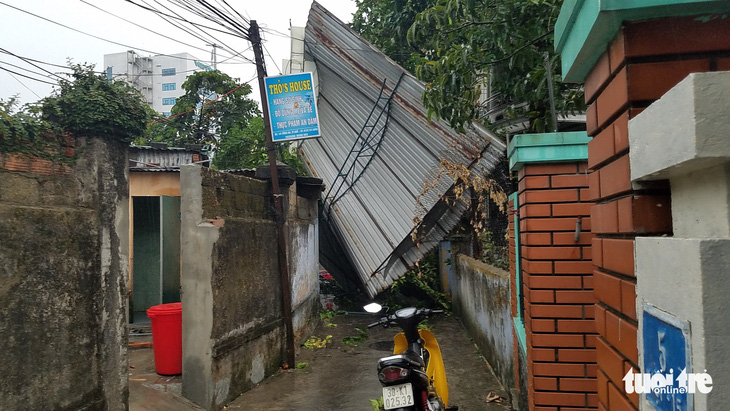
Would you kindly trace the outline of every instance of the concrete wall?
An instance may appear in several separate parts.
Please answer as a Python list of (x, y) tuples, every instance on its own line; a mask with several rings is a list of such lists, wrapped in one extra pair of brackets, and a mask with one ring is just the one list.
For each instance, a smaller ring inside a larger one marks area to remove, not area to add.
[(293, 325), (297, 342), (309, 336), (313, 324), (312, 319), (317, 317), (319, 306), (319, 283), (318, 279), (319, 267), (319, 242), (318, 203), (317, 198), (306, 198), (296, 195), (296, 186), (292, 185), (289, 189), (288, 234), (288, 255), (292, 292)]
[(515, 379), (513, 357), (513, 340), (512, 321), (509, 290), (509, 273), (469, 257), (460, 254), (457, 258), (457, 265), (451, 285), (453, 306), (455, 314), (460, 318), (482, 353), (507, 391), (515, 388)]
[(127, 318), (126, 311), (128, 194), (126, 146), (99, 139), (78, 139), (74, 145), (79, 157), (72, 167), (60, 167), (49, 162), (8, 155), (0, 156), (0, 294), (0, 348), (3, 371), (0, 376), (0, 407), (4, 409), (64, 410), (91, 409), (125, 410), (128, 402), (126, 347), (127, 343)]
[[(189, 165), (181, 167), (182, 258), (183, 262), (182, 290), (183, 316), (183, 395), (208, 409), (219, 409), (227, 402), (274, 373), (285, 360), (285, 325), (283, 319), (281, 286), (278, 265), (276, 226), (270, 210), (270, 182)], [(296, 197), (294, 187), (282, 190), (289, 195), (287, 202), (290, 266), (295, 334), (308, 325), (317, 300), (317, 202)]]

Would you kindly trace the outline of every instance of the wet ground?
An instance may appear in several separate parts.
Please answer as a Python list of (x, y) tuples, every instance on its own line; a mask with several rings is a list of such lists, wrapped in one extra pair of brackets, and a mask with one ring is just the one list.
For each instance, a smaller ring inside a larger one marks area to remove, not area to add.
[[(357, 315), (340, 315), (327, 321), (337, 326), (327, 326), (323, 323), (313, 333), (312, 343), (332, 335), (324, 348), (297, 348), (297, 361), (302, 368), (281, 371), (239, 397), (227, 406), (227, 410), (281, 411), (300, 410), (320, 410), (324, 411), (355, 410), (369, 411), (373, 409), (369, 400), (381, 397), (382, 389), (375, 372), (378, 358), (392, 354), (392, 338), (397, 329), (384, 329), (380, 327), (369, 329), (367, 338), (363, 339), (360, 330), (365, 330), (368, 323), (375, 321), (374, 317)], [(507, 397), (504, 391), (457, 319), (452, 316), (428, 320), (440, 344), (445, 364), (450, 395), (449, 405), (458, 405), (460, 411), (504, 411), (509, 409), (508, 400), (487, 402), (487, 397)], [(155, 374), (152, 359), (152, 349), (138, 348), (130, 350), (130, 396), (130, 410), (194, 410), (199, 408), (179, 397), (180, 377), (163, 377)]]

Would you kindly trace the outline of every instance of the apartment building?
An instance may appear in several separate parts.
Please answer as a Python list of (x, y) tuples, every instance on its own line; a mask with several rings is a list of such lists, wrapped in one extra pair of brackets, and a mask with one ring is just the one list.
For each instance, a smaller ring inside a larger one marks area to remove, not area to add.
[(182, 53), (166, 55), (143, 56), (132, 50), (129, 51), (104, 55), (104, 65), (108, 78), (123, 78), (140, 91), (151, 108), (164, 115), (168, 116), (177, 98), (184, 94), (182, 85), (187, 77), (196, 71), (203, 70), (212, 70), (212, 68), (198, 60), (193, 56), (187, 53)]

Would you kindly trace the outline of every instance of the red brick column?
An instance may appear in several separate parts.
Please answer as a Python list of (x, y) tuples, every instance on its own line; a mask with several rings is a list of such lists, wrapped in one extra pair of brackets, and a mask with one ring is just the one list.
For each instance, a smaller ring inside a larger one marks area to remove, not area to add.
[[(518, 308), (518, 304), (517, 285), (518, 287), (516, 268), (517, 268), (516, 259), (517, 254), (516, 252), (515, 225), (515, 207), (514, 200), (510, 199), (508, 202), (508, 225), (507, 229), (508, 245), (508, 254), (510, 278), (510, 293), (511, 313), (513, 318), (519, 317)], [(513, 328), (513, 349), (514, 367), (515, 387), (519, 389), (520, 385), (519, 356), (520, 345), (517, 333)]]
[(599, 334), (597, 342), (599, 409), (629, 410), (638, 408), (638, 395), (626, 395), (621, 380), (630, 368), (638, 370), (637, 328), (634, 265), (634, 240), (636, 236), (671, 234), (671, 214), (668, 184), (638, 187), (632, 187), (630, 179), (628, 121), (692, 72), (730, 70), (730, 24), (724, 19), (698, 19), (694, 17), (677, 17), (625, 23), (586, 78), (587, 132), (594, 139), (589, 143), (590, 199), (597, 202), (591, 211), (593, 239), (594, 286), (596, 299), (596, 328)]
[[(527, 164), (519, 172), (519, 220), (528, 367), (529, 408), (534, 411), (592, 409), (597, 406), (595, 332), (591, 253), (591, 223), (586, 162), (558, 164)], [(577, 242), (575, 238), (576, 226), (579, 219), (582, 229)]]

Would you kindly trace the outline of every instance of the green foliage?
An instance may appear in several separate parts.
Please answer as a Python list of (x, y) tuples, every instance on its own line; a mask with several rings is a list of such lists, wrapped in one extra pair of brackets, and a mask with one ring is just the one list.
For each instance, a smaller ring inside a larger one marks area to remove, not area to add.
[(407, 43), (407, 32), (415, 20), (418, 13), (422, 12), (435, 4), (438, 0), (356, 0), (357, 9), (353, 16), (352, 28), (367, 40), (400, 65), (412, 73), (423, 56), (419, 48)]
[(481, 247), (481, 261), (504, 270), (509, 270), (508, 247), (496, 241), (493, 234), (489, 230), (485, 230), (479, 233), (478, 237)]
[[(213, 167), (217, 169), (252, 169), (268, 163), (264, 121), (259, 112), (257, 103), (248, 97), (252, 88), (247, 84), (239, 85), (238, 80), (218, 71), (201, 71), (190, 75), (182, 86), (185, 91), (184, 95), (178, 98), (171, 111), (171, 119), (165, 119), (158, 115), (148, 127), (143, 141), (135, 141), (142, 146), (148, 141), (156, 141), (165, 142), (172, 146), (183, 146), (187, 144), (198, 144), (207, 145), (214, 148)], [(277, 143), (276, 148), (277, 159), (293, 168), (301, 175), (306, 174), (297, 154), (287, 150), (287, 145)]]
[[(161, 141), (173, 146), (183, 146), (187, 144), (197, 144), (218, 146), (230, 133), (239, 133), (247, 128), (251, 119), (259, 115), (257, 103), (246, 96), (252, 91), (248, 84), (239, 85), (238, 80), (218, 71), (201, 71), (190, 75), (182, 86), (186, 93), (179, 97), (171, 111), (172, 118), (152, 124), (147, 129), (147, 139), (153, 141)], [(217, 98), (214, 102), (210, 101)]]
[(358, 331), (358, 336), (350, 336), (342, 338), (342, 343), (348, 345), (356, 345), (361, 343), (369, 338), (369, 334), (368, 334), (367, 330), (362, 329), (357, 327), (354, 329)]
[(326, 320), (331, 319), (340, 315), (342, 315), (346, 314), (346, 312), (341, 310), (324, 310), (326, 311), (321, 311), (319, 314), (321, 320)]
[[(455, 129), (460, 129), (473, 119), (483, 117), (486, 112), (479, 102), (483, 87), (491, 86), (490, 97), (507, 106), (506, 117), (512, 120), (527, 118), (531, 131), (552, 130), (544, 52), (553, 50), (553, 27), (563, 0), (356, 0), (358, 8), (353, 18), (353, 28), (387, 55), (427, 83), (427, 88), (422, 98), (430, 116), (446, 119)], [(564, 114), (585, 110), (582, 87), (561, 83), (559, 57), (550, 56), (557, 111)]]
[(447, 311), (451, 310), (451, 303), (440, 290), (440, 282), (438, 264), (438, 254), (435, 252), (430, 254), (419, 262), (414, 269), (410, 270), (407, 274), (395, 281), (387, 291), (381, 295), (384, 300), (384, 304), (392, 309), (397, 309), (410, 306), (421, 307), (438, 307)]
[[(216, 152), (213, 163), (215, 169), (254, 169), (259, 166), (268, 164), (269, 160), (266, 145), (264, 122), (263, 117), (253, 117), (246, 128), (241, 128), (237, 125), (222, 138)], [(306, 175), (301, 161), (296, 153), (288, 150), (288, 143), (275, 143), (277, 160), (282, 162), (293, 168), (300, 175)]]
[(373, 408), (373, 411), (379, 411), (384, 409), (384, 401), (382, 395), (380, 398), (376, 399), (369, 399), (370, 404)]
[(524, 117), (530, 120), (530, 131), (543, 131), (551, 127), (547, 81), (552, 81), (556, 94), (556, 108), (561, 114), (584, 110), (582, 87), (561, 83), (559, 56), (550, 56), (550, 62), (553, 76), (548, 80), (544, 63), (545, 53), (553, 48), (553, 27), (563, 0), (439, 0), (437, 4), (419, 15), (407, 34), (409, 42), (420, 47), (425, 57), (416, 69), (416, 76), (429, 84), (423, 98), (429, 113), (448, 120), (453, 127), (461, 128), (469, 121), (480, 116), (479, 98), (483, 87), (490, 84), (492, 96), (499, 96), (500, 102), (509, 104), (508, 116), (513, 119)]
[(94, 137), (111, 139), (127, 143), (144, 133), (149, 117), (149, 109), (140, 93), (126, 82), (107, 80), (106, 76), (95, 73), (92, 65), (72, 65), (71, 80), (60, 79), (59, 86), (51, 97), (44, 98), (41, 102), (41, 119), (52, 125), (53, 130), (58, 134), (68, 132), (77, 137)]
[(315, 336), (312, 336), (304, 342), (303, 347), (311, 349), (318, 349), (325, 348), (331, 341), (333, 337), (332, 335), (328, 335), (324, 338), (320, 338)]
[(307, 364), (307, 362), (300, 362), (296, 364), (295, 368), (298, 369), (302, 369), (306, 368)]
[(50, 132), (50, 126), (40, 118), (40, 114), (37, 106), (26, 106), (18, 107), (16, 98), (11, 98), (6, 101), (0, 99), (0, 153), (23, 153), (36, 156), (49, 154), (49, 152), (57, 151), (61, 148), (56, 138), (53, 138)]
[(346, 311), (334, 310), (326, 310), (320, 312), (319, 315), (321, 320), (324, 321), (325, 326), (334, 328), (338, 325), (332, 322), (333, 318), (340, 315), (346, 314)]

